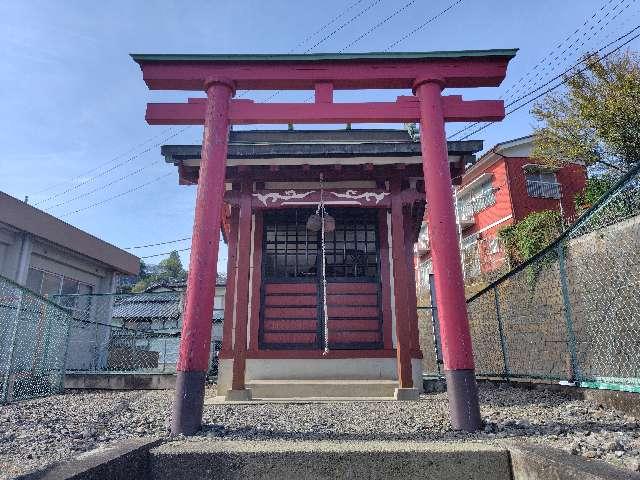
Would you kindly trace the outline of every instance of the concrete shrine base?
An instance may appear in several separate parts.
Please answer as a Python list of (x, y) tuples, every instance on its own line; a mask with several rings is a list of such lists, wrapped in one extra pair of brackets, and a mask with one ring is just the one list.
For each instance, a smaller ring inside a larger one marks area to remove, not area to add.
[[(252, 391), (252, 398), (257, 399), (292, 398), (349, 398), (354, 397), (365, 398), (395, 398), (395, 393), (398, 388), (397, 371), (397, 360), (393, 358), (344, 358), (338, 359), (313, 358), (309, 359), (246, 359), (246, 387)], [(219, 365), (219, 373), (217, 385), (217, 396), (232, 400), (228, 394), (230, 390), (233, 365), (233, 359), (221, 359)], [(423, 391), (420, 359), (412, 359), (413, 380), (414, 386), (411, 393), (411, 399), (415, 399)], [(407, 393), (402, 393), (398, 400), (406, 400)]]
[(589, 461), (555, 449), (518, 442), (490, 443), (468, 442), (354, 441), (232, 441), (199, 437), (188, 440), (169, 441), (152, 438), (128, 439), (108, 449), (99, 449), (84, 454), (73, 460), (28, 473), (18, 478), (25, 480), (122, 480), (134, 478), (141, 480), (219, 479), (295, 479), (324, 480), (339, 478), (382, 480), (417, 478), (440, 480), (456, 479), (479, 480), (547, 480), (552, 478), (558, 480), (623, 480), (640, 479), (640, 474), (621, 470), (599, 461)]

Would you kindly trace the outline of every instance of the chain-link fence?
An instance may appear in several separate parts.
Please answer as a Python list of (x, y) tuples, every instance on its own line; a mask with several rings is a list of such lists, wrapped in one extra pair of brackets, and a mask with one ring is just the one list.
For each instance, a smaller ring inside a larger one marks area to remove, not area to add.
[(63, 390), (64, 362), (67, 347), (66, 340), (71, 318), (66, 311), (50, 301), (7, 279), (0, 277), (0, 403), (49, 395)]
[[(132, 294), (55, 295), (51, 298), (70, 313), (71, 319), (68, 338), (68, 352), (66, 360), (66, 373), (71, 374), (94, 373), (126, 373), (131, 374), (154, 373), (175, 373), (181, 332), (184, 294), (181, 290)], [(212, 343), (210, 364), (212, 373), (216, 373), (217, 360), (216, 353), (219, 349), (222, 320), (222, 310), (216, 307), (212, 321)]]
[[(477, 375), (509, 379), (520, 378), (575, 382), (585, 387), (610, 388), (640, 392), (640, 165), (628, 173), (602, 198), (553, 243), (528, 261), (514, 269), (467, 300)], [(425, 369), (434, 368), (427, 361)]]

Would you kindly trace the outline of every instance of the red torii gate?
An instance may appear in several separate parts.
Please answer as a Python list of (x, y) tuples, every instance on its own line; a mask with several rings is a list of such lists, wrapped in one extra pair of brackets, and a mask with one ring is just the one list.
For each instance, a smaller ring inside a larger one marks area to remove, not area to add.
[[(419, 121), (430, 240), (451, 419), (454, 428), (472, 431), (481, 426), (471, 340), (467, 316), (452, 194), (444, 122), (497, 121), (505, 117), (502, 100), (463, 101), (461, 96), (441, 96), (443, 88), (497, 87), (505, 77), (508, 63), (516, 54), (516, 50), (500, 50), (408, 53), (380, 53), (275, 55), (131, 55), (141, 68), (146, 85), (153, 90), (205, 90), (207, 98), (189, 99), (187, 103), (149, 103), (145, 119), (150, 125), (203, 124), (204, 131), (189, 271), (172, 420), (172, 434), (193, 434), (201, 427), (205, 378), (208, 364), (221, 217), (223, 201), (229, 127), (233, 124), (403, 123)], [(236, 89), (257, 90), (315, 90), (315, 103), (256, 103), (251, 100), (233, 99)], [(333, 103), (333, 89), (412, 89), (414, 96), (399, 96), (395, 102)], [(399, 366), (411, 361), (407, 350), (399, 345), (397, 350)], [(238, 348), (236, 362), (243, 362), (242, 351)], [(403, 371), (399, 368), (401, 387)], [(234, 373), (243, 369), (234, 367)]]

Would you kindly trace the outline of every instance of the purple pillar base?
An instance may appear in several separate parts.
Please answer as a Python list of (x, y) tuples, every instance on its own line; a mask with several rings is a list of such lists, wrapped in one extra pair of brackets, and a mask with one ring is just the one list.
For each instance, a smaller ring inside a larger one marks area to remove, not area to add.
[(193, 435), (201, 428), (204, 399), (204, 393), (206, 376), (206, 372), (188, 371), (178, 371), (176, 379), (174, 399), (172, 407), (171, 428), (171, 435), (176, 436), (181, 434), (186, 435)]
[(479, 430), (482, 422), (481, 419), (478, 398), (478, 390), (474, 370), (445, 370), (445, 374), (451, 422), (454, 429), (471, 432)]

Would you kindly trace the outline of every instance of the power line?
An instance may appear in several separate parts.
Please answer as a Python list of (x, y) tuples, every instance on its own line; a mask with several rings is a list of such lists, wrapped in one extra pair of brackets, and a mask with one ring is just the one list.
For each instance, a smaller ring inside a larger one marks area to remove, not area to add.
[(191, 250), (191, 246), (186, 248), (180, 249), (151, 255), (141, 256), (138, 258), (144, 259), (148, 258), (152, 258), (166, 255), (170, 254), (174, 252), (183, 252)]
[[(615, 5), (606, 11), (604, 15), (579, 37), (575, 39), (572, 43), (566, 46), (564, 50), (551, 59), (540, 69), (536, 75), (527, 82), (514, 90), (507, 99), (509, 99), (530, 86), (547, 72), (566, 60), (571, 54), (565, 55), (568, 52), (578, 53), (586, 43), (595, 37), (601, 32), (614, 20), (626, 10), (636, 0), (621, 0)], [(590, 20), (596, 17), (599, 12), (595, 12), (577, 31), (581, 30), (588, 24)], [(539, 66), (543, 64), (544, 59), (540, 62), (529, 72), (533, 73)], [(558, 59), (561, 55), (565, 56), (558, 63)], [(598, 30), (594, 30), (597, 25), (601, 25)], [(554, 53), (553, 49), (548, 56), (549, 57)], [(602, 21), (608, 18), (608, 19), (603, 25)], [(609, 0), (609, 5), (610, 3), (614, 0)], [(627, 5), (622, 5), (626, 1)], [(618, 7), (623, 7), (618, 11)], [(581, 44), (577, 45), (578, 41)]]
[[(332, 37), (338, 32), (368, 11), (383, 0), (372, 0), (365, 8), (345, 22), (338, 27), (330, 33), (324, 37), (311, 47), (302, 52), (304, 54), (308, 53), (312, 50)], [(263, 100), (263, 102), (267, 102), (279, 95), (282, 90), (278, 90)]]
[[(388, 46), (384, 51), (389, 51), (394, 46), (402, 42), (440, 17), (457, 5), (463, 2), (465, 0), (456, 0), (446, 8), (429, 18), (423, 23), (406, 34), (399, 39)], [(382, 22), (379, 23), (356, 40), (362, 38), (367, 35), (373, 30), (377, 28), (401, 11), (408, 7), (412, 2), (409, 3), (399, 9)], [(305, 98), (302, 102), (308, 102), (314, 99), (314, 95), (312, 94)], [(277, 92), (266, 100), (269, 100), (275, 96), (280, 92)], [(347, 48), (345, 46), (341, 51)]]
[(388, 51), (397, 45), (410, 37), (437, 19), (462, 2), (464, 0), (457, 0), (435, 15), (429, 18), (423, 23), (406, 34), (399, 39), (390, 44), (384, 51)]
[(351, 47), (367, 36), (375, 30), (380, 27), (386, 23), (391, 19), (408, 8), (415, 3), (416, 0), (411, 0), (405, 4), (401, 7), (397, 9), (391, 14), (384, 19), (373, 26), (363, 33), (340, 50), (339, 49), (339, 53)]
[[(581, 26), (576, 29), (555, 47), (550, 51), (531, 69), (524, 74), (507, 89), (504, 93), (505, 96), (521, 84), (541, 67), (554, 53), (557, 50), (561, 47), (574, 36), (586, 27), (595, 16), (605, 8), (613, 3), (616, 0), (608, 0), (601, 6), (599, 10), (594, 13), (591, 17), (586, 19)], [(567, 49), (572, 47), (575, 43), (574, 40), (560, 55), (564, 54)], [(626, 0), (620, 0), (618, 5), (624, 2)], [(553, 59), (557, 61), (557, 56)], [(608, 13), (612, 12), (610, 9)], [(541, 71), (537, 73), (540, 75)], [(587, 33), (585, 32), (583, 36)]]
[[(561, 82), (545, 90), (539, 94), (509, 111), (505, 113), (505, 118), (509, 115), (540, 98), (566, 83), (570, 79), (585, 71), (590, 67), (586, 66), (565, 77)], [(634, 40), (640, 37), (640, 33), (639, 33), (605, 54), (600, 58), (604, 59), (611, 55)], [(485, 125), (475, 130), (469, 134), (461, 138), (460, 140), (464, 140), (498, 122), (490, 122)], [(625, 37), (637, 30), (640, 29), (640, 25), (638, 25), (628, 33), (618, 38), (620, 39)], [(591, 56), (595, 55), (607, 47), (604, 47), (593, 54)], [(586, 57), (583, 61), (576, 65), (574, 67), (588, 60)], [(457, 132), (452, 135), (456, 135), (460, 132)], [(525, 97), (530, 95), (528, 93)]]
[[(596, 51), (590, 54), (564, 71), (543, 84), (504, 106), (509, 107), (517, 103), (527, 97), (533, 94), (562, 77), (584, 62), (595, 56), (612, 45), (627, 37), (632, 34), (640, 28), (640, 24), (625, 34), (610, 42)], [(461, 129), (449, 136), (449, 139), (460, 134), (483, 122), (476, 122), (462, 129)], [(624, 46), (638, 37), (636, 36), (624, 43), (611, 52), (607, 53), (605, 57), (616, 51), (623, 46)], [(577, 73), (574, 73), (562, 82), (555, 86), (554, 89), (560, 86)], [(540, 98), (537, 95), (533, 100)], [(532, 101), (530, 101), (522, 105), (524, 106)], [(490, 122), (487, 126), (494, 123), (497, 122)], [(477, 133), (478, 129), (472, 133)], [(469, 138), (467, 136), (463, 138)], [(543, 93), (546, 93), (548, 90)]]
[[(306, 37), (294, 47), (289, 50), (288, 53), (294, 53), (297, 49), (305, 44), (312, 38), (323, 31), (342, 17), (349, 11), (364, 1), (365, 0), (357, 0), (348, 6), (337, 15), (323, 25), (317, 30), (311, 34)], [(249, 92), (249, 90), (246, 90), (239, 93), (235, 98), (241, 98)], [(276, 92), (269, 97), (264, 101), (267, 101), (276, 96), (280, 92)]]
[(172, 174), (174, 172), (169, 172), (169, 173), (159, 176), (143, 184), (137, 186), (126, 191), (105, 199), (99, 202), (94, 203), (82, 208), (72, 211), (67, 212), (59, 216), (63, 217), (75, 214), (86, 210), (92, 208), (102, 205), (110, 201), (121, 197), (125, 195), (141, 189)]
[(324, 37), (316, 43), (311, 47), (304, 51), (303, 53), (308, 53), (315, 48), (327, 40), (331, 38), (338, 32), (350, 24), (355, 20), (364, 14), (372, 8), (381, 2), (383, 0), (373, 0), (369, 5), (345, 22), (340, 25), (340, 26)]
[(338, 20), (340, 18), (347, 12), (364, 1), (365, 0), (357, 0), (351, 4), (330, 20), (313, 33), (309, 35), (302, 41), (296, 45), (296, 46), (289, 50), (289, 53), (292, 53), (296, 50), (301, 47), (305, 44), (312, 38), (323, 31)]
[(130, 149), (122, 153), (117, 155), (111, 159), (106, 162), (102, 163), (78, 176), (57, 183), (44, 188), (33, 193), (31, 196), (46, 192), (73, 181), (86, 175), (90, 174), (99, 169), (116, 161), (131, 152), (170, 131), (174, 130), (176, 127), (169, 127), (158, 134), (153, 136), (142, 142), (136, 145)]
[(154, 165), (160, 162), (160, 160), (156, 160), (136, 170), (118, 178), (106, 184), (100, 186), (94, 189), (71, 198), (50, 207), (46, 207), (46, 211), (50, 211), (50, 210), (67, 204), (82, 198), (86, 197), (113, 185), (132, 176), (137, 174)]
[(71, 187), (50, 196), (43, 200), (33, 203), (34, 206), (42, 204), (66, 194), (79, 188), (100, 178), (140, 157), (155, 148), (161, 145), (168, 140), (177, 136), (191, 127), (189, 126), (180, 130), (152, 145), (142, 151), (135, 154), (123, 161), (106, 170), (103, 171)]
[(129, 247), (125, 247), (123, 248), (129, 250), (134, 249), (138, 249), (156, 246), (159, 246), (168, 244), (177, 243), (183, 241), (189, 240), (193, 237), (190, 236), (174, 240), (155, 243), (151, 244), (141, 245)]
[[(72, 187), (33, 204), (37, 205), (58, 197), (76, 189), (114, 170), (156, 147), (173, 137), (178, 135), (192, 126), (187, 126), (174, 134), (164, 139), (141, 152), (105, 171)], [(354, 21), (383, 0), (373, 0), (366, 7), (323, 38), (313, 46), (306, 50), (304, 53), (308, 53), (309, 51), (333, 36), (337, 32)], [(90, 192), (85, 195), (80, 195), (71, 200), (59, 204), (55, 206), (63, 205), (72, 201), (89, 195), (114, 184), (139, 172), (139, 170), (133, 172)], [(81, 209), (64, 214), (63, 216), (74, 214), (93, 207), (101, 205), (110, 199), (104, 201), (98, 202)], [(338, 15), (337, 19), (349, 10), (364, 0), (353, 2), (351, 6), (344, 10), (342, 15)], [(111, 198), (117, 198), (127, 193), (131, 193), (139, 188), (135, 188)], [(141, 188), (154, 181), (150, 181), (140, 186)], [(334, 23), (335, 19), (327, 23), (329, 24)], [(271, 98), (279, 93), (277, 92), (269, 98)], [(159, 176), (156, 180), (163, 178)]]
[[(529, 71), (521, 77), (513, 86), (509, 88), (505, 94), (520, 84), (529, 77), (537, 68), (542, 67), (535, 77), (530, 79), (527, 83), (516, 89), (510, 95), (506, 95), (505, 102), (507, 102), (507, 107), (534, 93), (571, 70), (573, 66), (552, 78), (528, 93), (522, 95), (515, 100), (511, 101), (523, 88), (528, 86), (541, 77), (543, 73), (547, 72), (548, 68), (552, 63), (550, 62), (543, 66), (544, 61), (553, 55), (555, 50), (557, 50), (577, 33), (581, 31), (595, 17), (615, 0), (608, 0), (608, 3), (604, 5), (571, 34), (562, 41), (553, 49)], [(608, 18), (626, 0), (620, 0), (615, 6), (607, 11), (604, 16), (597, 21), (588, 31), (584, 33), (570, 44), (559, 54), (553, 58), (553, 64), (554, 67), (564, 63), (564, 61), (570, 56), (565, 54), (560, 62), (557, 62), (558, 57), (566, 52), (582, 39), (581, 44), (575, 48), (579, 51), (586, 43), (601, 32), (626, 9), (628, 9), (631, 2), (635, 2), (637, 0), (631, 0), (618, 12)], [(483, 122), (474, 122), (468, 124), (454, 134), (449, 137), (450, 138), (473, 128)], [(594, 32), (595, 25), (600, 24), (600, 28)], [(609, 19), (603, 24), (600, 23), (606, 18)], [(590, 35), (585, 38), (588, 33)]]

